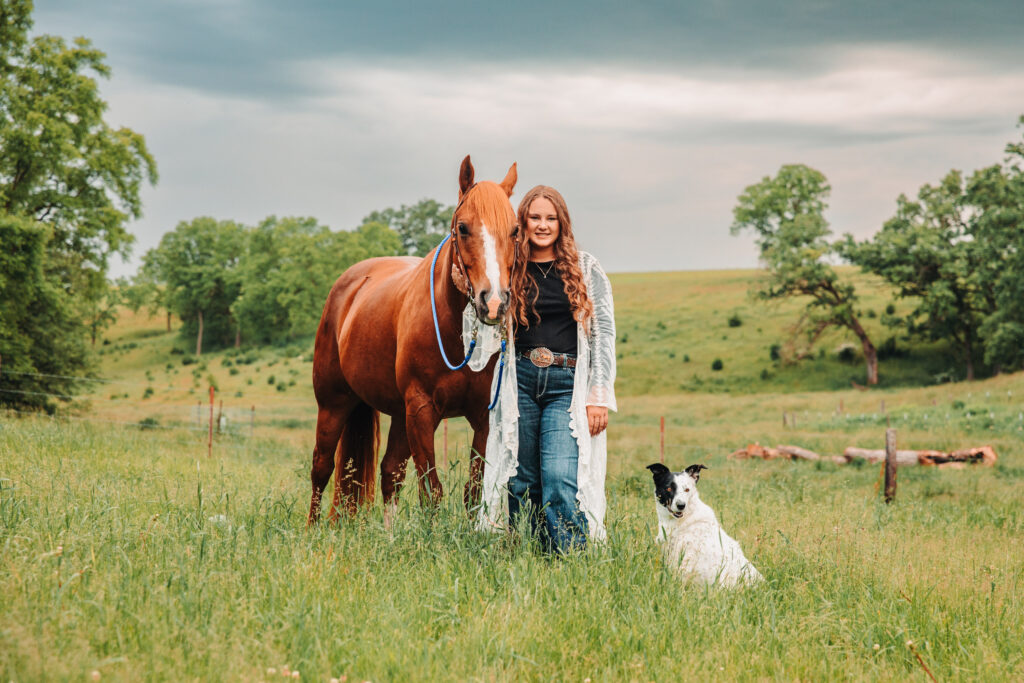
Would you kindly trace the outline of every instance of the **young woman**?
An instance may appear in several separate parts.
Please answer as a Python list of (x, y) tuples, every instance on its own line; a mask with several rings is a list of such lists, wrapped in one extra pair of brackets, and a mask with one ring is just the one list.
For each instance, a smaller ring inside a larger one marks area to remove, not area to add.
[(615, 410), (615, 332), (611, 286), (595, 256), (577, 250), (565, 201), (555, 189), (538, 185), (525, 195), (517, 211), (520, 228), (524, 233), (511, 285), (515, 359), (513, 376), (518, 390), (516, 406), (501, 405), (493, 412), (484, 479), (484, 521), (499, 525), (497, 491), (506, 488), (509, 521), (528, 513), (532, 527), (548, 548), (559, 553), (584, 546), (588, 537), (604, 539), (606, 448), (606, 429), (609, 409)]

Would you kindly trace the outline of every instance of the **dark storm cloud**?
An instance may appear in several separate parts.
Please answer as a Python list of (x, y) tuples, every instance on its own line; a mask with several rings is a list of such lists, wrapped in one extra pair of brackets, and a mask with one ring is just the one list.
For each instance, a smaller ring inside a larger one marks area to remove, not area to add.
[(584, 65), (605, 63), (636, 68), (712, 71), (718, 68), (813, 73), (830, 68), (834, 49), (859, 45), (892, 45), (950, 52), (998, 69), (1000, 64), (1021, 58), (1024, 4), (1019, 0), (967, 3), (958, 1), (914, 0), (904, 2), (764, 1), (642, 2), (525, 2), (502, 4), (471, 2), (370, 2), (166, 2), (43, 0), (36, 9), (37, 30), (88, 36), (112, 54), (113, 62), (160, 83), (268, 99), (318, 90), (318, 84), (301, 78), (295, 63), (334, 57), (369, 62), (431, 59), (452, 67), (479, 63)]

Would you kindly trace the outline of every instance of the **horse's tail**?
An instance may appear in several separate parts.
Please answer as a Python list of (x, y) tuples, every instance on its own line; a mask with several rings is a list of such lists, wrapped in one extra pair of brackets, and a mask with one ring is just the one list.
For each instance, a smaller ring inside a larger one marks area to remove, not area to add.
[(342, 503), (353, 513), (357, 505), (372, 503), (375, 495), (376, 467), (376, 459), (380, 442), (379, 413), (366, 403), (360, 403), (351, 412), (342, 433), (336, 458), (335, 494), (334, 499), (335, 507)]

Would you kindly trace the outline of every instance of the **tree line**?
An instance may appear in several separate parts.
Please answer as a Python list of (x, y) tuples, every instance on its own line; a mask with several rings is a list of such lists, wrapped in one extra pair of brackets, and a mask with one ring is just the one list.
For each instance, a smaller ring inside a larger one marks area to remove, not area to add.
[(182, 319), (181, 335), (193, 341), (196, 355), (212, 347), (277, 344), (308, 338), (315, 332), (326, 296), (337, 277), (356, 261), (378, 256), (426, 254), (448, 229), (453, 208), (428, 199), (409, 206), (372, 212), (354, 231), (333, 231), (313, 218), (271, 216), (252, 228), (233, 221), (202, 217), (181, 223), (162, 237), (159, 245), (146, 253), (138, 275), (130, 282), (121, 283), (122, 299), (134, 311), (144, 306), (167, 313), (168, 330), (172, 314)]
[[(878, 384), (878, 349), (864, 328), (855, 285), (840, 276), (832, 264), (844, 261), (879, 276), (892, 287), (896, 298), (909, 300), (914, 308), (900, 317), (891, 305), (881, 321), (908, 339), (945, 340), (958, 353), (965, 379), (974, 380), (980, 364), (993, 373), (1024, 368), (1024, 141), (1007, 143), (1003, 161), (967, 174), (953, 169), (936, 182), (923, 185), (914, 198), (899, 195), (895, 213), (871, 239), (859, 241), (848, 233), (835, 240), (824, 216), (831, 187), (823, 173), (802, 164), (784, 165), (777, 174), (747, 187), (737, 199), (731, 233), (753, 232), (767, 276), (754, 293), (764, 302), (798, 297), (806, 303), (786, 345), (790, 361), (805, 357), (825, 330), (836, 327), (848, 329), (859, 340), (865, 361), (867, 384)], [(1024, 128), (1024, 115), (1017, 126)]]

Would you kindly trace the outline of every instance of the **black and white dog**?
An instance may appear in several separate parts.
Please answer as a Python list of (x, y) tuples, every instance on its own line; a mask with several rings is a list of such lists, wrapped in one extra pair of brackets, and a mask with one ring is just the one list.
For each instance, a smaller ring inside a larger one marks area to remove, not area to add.
[(691, 465), (681, 472), (673, 472), (661, 464), (652, 464), (647, 467), (653, 474), (659, 524), (658, 542), (662, 544), (667, 565), (677, 572), (681, 578), (724, 587), (753, 584), (762, 581), (763, 577), (744, 555), (738, 543), (722, 529), (712, 509), (699, 498), (696, 487), (703, 465)]

